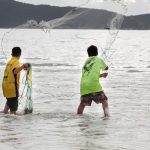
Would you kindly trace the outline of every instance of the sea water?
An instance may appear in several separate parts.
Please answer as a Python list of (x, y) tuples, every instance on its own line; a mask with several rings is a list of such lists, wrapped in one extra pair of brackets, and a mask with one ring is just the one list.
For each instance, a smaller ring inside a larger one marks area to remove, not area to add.
[[(150, 31), (120, 31), (118, 36), (110, 51), (111, 55), (108, 62), (109, 68), (109, 75), (107, 79), (101, 79), (101, 83), (105, 92), (109, 99), (109, 106), (111, 115), (109, 119), (104, 119), (101, 105), (97, 105), (93, 103), (91, 107), (86, 108), (83, 116), (76, 115), (77, 108), (80, 101), (80, 93), (79, 91), (82, 66), (87, 56), (86, 50), (89, 45), (93, 44), (99, 46), (99, 56), (101, 56), (101, 51), (100, 46), (104, 48), (107, 44), (106, 42), (109, 35), (107, 30), (51, 30), (47, 32), (40, 30), (8, 30), (0, 29), (0, 40), (4, 33), (9, 32), (4, 36), (0, 52), (0, 84), (2, 80), (5, 63), (5, 58), (2, 51), (3, 49), (8, 59), (10, 56), (12, 47), (19, 46), (22, 48), (22, 54), (21, 63), (30, 62), (33, 67), (33, 92), (34, 112), (30, 115), (6, 115), (0, 114), (0, 150), (38, 150), (89, 150), (146, 150), (150, 149), (150, 145), (149, 141), (150, 135), (150, 41)], [(0, 109), (2, 110), (5, 103), (5, 99), (2, 95), (2, 90), (0, 86)], [(24, 85), (23, 79), (24, 72), (22, 72), (21, 83), (21, 92)]]

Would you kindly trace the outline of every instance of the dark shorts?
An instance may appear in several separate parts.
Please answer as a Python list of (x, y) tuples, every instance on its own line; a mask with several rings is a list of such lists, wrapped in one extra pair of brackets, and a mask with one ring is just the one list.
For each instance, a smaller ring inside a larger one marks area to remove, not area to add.
[(81, 96), (81, 103), (85, 105), (86, 106), (91, 106), (93, 100), (96, 104), (102, 103), (104, 100), (108, 100), (108, 99), (104, 92), (102, 91), (103, 92), (94, 93)]
[(18, 107), (18, 97), (13, 97), (15, 98), (7, 98), (6, 97), (7, 101), (6, 103), (10, 110), (10, 112), (14, 112), (17, 111)]

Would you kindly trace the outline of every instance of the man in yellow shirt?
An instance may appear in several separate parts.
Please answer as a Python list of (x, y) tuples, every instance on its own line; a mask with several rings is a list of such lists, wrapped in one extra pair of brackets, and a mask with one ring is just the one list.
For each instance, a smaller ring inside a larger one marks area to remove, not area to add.
[(18, 47), (14, 47), (12, 50), (12, 57), (8, 62), (5, 69), (4, 74), (2, 85), (3, 93), (4, 97), (6, 97), (7, 101), (4, 108), (3, 112), (6, 113), (8, 113), (9, 109), (12, 114), (16, 114), (17, 108), (18, 110), (18, 105), (19, 89), (20, 73), (20, 71), (24, 69), (26, 71), (29, 66), (29, 64), (27, 63), (20, 66), (20, 64), (19, 60), (21, 56), (21, 49)]

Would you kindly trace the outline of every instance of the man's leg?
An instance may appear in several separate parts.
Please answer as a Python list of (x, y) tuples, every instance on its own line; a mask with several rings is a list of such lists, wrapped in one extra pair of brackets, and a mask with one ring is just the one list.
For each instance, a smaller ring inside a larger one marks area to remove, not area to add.
[(109, 109), (107, 100), (105, 100), (102, 102), (103, 112), (104, 110), (104, 115), (105, 117), (109, 116)]
[(9, 109), (8, 105), (7, 104), (6, 102), (3, 112), (3, 113), (7, 114)]
[(18, 97), (13, 97), (15, 98), (7, 98), (7, 102), (10, 110), (10, 114), (16, 114), (16, 112), (18, 108)]
[(11, 111), (10, 114), (12, 114), (16, 115), (16, 111)]
[(82, 102), (81, 102), (78, 108), (77, 113), (78, 114), (83, 114), (83, 113), (85, 106)]

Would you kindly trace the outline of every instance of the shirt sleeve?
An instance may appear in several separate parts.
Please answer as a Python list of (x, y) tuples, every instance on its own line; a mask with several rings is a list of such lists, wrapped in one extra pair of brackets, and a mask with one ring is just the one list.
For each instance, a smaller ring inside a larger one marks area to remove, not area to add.
[(101, 59), (99, 59), (99, 63), (100, 67), (101, 70), (105, 70), (106, 68), (107, 67), (108, 67), (105, 62)]
[(19, 67), (20, 67), (20, 65), (19, 61), (14, 61), (12, 67), (12, 69), (13, 73), (15, 69)]

